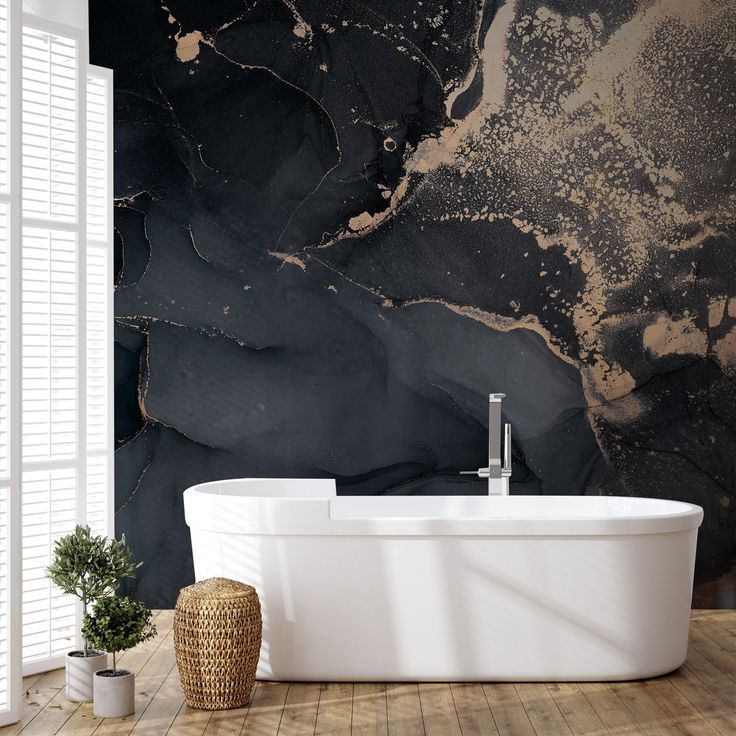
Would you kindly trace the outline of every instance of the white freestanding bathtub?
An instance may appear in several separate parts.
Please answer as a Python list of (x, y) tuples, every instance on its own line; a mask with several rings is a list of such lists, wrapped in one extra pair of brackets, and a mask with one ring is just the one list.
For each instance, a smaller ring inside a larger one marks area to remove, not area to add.
[(701, 507), (679, 502), (641, 498), (593, 496), (423, 497), (336, 497), (332, 480), (244, 479), (205, 483), (189, 488), (184, 495), (186, 517), (191, 533), (196, 579), (223, 576), (255, 585), (263, 610), (263, 644), (257, 676), (262, 679), (336, 681), (545, 681), (624, 680), (653, 676), (673, 670), (685, 661), (697, 534), (703, 515)]

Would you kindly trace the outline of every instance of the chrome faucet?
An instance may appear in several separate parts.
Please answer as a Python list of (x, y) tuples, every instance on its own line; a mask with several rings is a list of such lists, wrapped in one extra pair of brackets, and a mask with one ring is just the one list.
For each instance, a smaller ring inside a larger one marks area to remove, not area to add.
[(472, 474), (482, 478), (488, 478), (488, 495), (509, 495), (509, 480), (512, 471), (511, 452), (511, 423), (504, 424), (503, 458), (502, 459), (501, 438), (502, 414), (501, 409), (502, 401), (507, 395), (500, 393), (491, 393), (489, 397), (489, 432), (488, 455), (488, 467), (480, 468), (476, 471), (460, 471), (464, 475)]

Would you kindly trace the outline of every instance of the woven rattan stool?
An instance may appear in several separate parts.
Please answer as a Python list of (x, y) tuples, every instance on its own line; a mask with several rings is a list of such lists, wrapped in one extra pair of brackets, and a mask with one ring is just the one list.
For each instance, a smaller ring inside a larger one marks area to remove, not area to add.
[(243, 706), (249, 702), (255, 679), (261, 644), (262, 626), (260, 603), (255, 588), (226, 578), (211, 578), (181, 589), (177, 600), (174, 621), (174, 640), (177, 663), (183, 691), (189, 707), (207, 710), (221, 710)]

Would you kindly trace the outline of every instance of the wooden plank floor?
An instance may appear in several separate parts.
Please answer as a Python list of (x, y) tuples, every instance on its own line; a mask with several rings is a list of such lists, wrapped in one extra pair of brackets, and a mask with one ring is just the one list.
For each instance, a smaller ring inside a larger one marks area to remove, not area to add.
[(633, 683), (421, 683), (257, 683), (250, 706), (231, 711), (209, 712), (190, 709), (184, 702), (173, 653), (173, 611), (156, 612), (157, 638), (123, 655), (121, 664), (137, 672), (136, 714), (122, 719), (97, 719), (90, 703), (74, 704), (64, 697), (62, 669), (25, 679), (24, 712), (21, 723), (0, 729), (0, 736), (126, 736), (302, 736), (350, 736), (638, 736), (734, 736), (736, 732), (736, 611), (692, 611), (688, 660), (683, 667), (667, 676)]

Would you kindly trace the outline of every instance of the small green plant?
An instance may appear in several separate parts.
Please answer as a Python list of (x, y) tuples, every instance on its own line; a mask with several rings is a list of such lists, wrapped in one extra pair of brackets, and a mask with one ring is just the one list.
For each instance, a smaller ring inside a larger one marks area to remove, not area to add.
[[(83, 613), (86, 617), (89, 604), (111, 593), (116, 589), (121, 578), (131, 576), (141, 563), (136, 564), (131, 561), (132, 554), (123, 535), (120, 540), (110, 539), (103, 536), (92, 536), (89, 526), (77, 525), (73, 533), (60, 538), (55, 544), (52, 564), (47, 568), (46, 572), (51, 581), (65, 593), (73, 595), (82, 601)], [(89, 649), (88, 640), (84, 636), (84, 656), (88, 657)]]
[(156, 636), (156, 629), (152, 622), (152, 614), (149, 608), (139, 601), (126, 597), (109, 596), (97, 600), (94, 604), (92, 614), (85, 615), (82, 630), (83, 636), (96, 648), (111, 654), (113, 658), (112, 676), (117, 676), (116, 654)]

